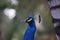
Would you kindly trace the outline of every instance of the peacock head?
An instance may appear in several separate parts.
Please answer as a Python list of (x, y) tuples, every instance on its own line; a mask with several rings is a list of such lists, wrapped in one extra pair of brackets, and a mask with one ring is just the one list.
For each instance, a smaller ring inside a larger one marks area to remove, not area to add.
[(32, 16), (28, 16), (25, 21), (25, 22), (29, 23), (33, 23), (34, 22), (34, 18)]

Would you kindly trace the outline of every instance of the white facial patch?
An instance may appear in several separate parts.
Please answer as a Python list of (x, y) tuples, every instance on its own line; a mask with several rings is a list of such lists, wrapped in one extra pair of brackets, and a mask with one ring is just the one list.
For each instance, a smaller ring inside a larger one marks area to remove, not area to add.
[(27, 21), (29, 22), (33, 19), (32, 18)]

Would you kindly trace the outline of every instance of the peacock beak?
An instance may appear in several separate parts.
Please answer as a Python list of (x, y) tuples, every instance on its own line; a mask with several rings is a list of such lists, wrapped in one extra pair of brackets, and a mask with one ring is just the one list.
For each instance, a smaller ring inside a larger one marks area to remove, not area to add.
[(26, 19), (23, 21), (26, 22)]
[(26, 22), (26, 19), (22, 19), (22, 20), (19, 21), (21, 22)]
[(23, 22), (27, 22), (28, 18), (27, 18), (23, 20), (25, 21)]

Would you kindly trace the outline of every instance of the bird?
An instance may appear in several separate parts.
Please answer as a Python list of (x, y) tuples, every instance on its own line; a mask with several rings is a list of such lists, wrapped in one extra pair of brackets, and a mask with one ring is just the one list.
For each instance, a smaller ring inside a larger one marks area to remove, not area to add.
[(36, 31), (36, 27), (34, 19), (34, 17), (30, 16), (28, 16), (25, 21), (27, 24), (28, 22), (28, 26), (25, 32), (24, 36), (24, 40), (34, 40), (34, 36)]

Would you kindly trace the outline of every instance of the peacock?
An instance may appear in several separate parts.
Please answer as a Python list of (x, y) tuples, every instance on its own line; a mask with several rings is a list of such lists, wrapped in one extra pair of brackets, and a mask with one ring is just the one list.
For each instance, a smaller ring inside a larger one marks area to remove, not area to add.
[[(28, 23), (28, 27), (25, 32), (24, 36), (24, 40), (34, 40), (34, 36), (36, 31), (36, 27), (34, 19), (32, 16), (30, 16), (26, 18), (25, 22)], [(40, 16), (39, 17), (40, 19)], [(39, 22), (40, 22), (40, 21), (39, 20)]]

